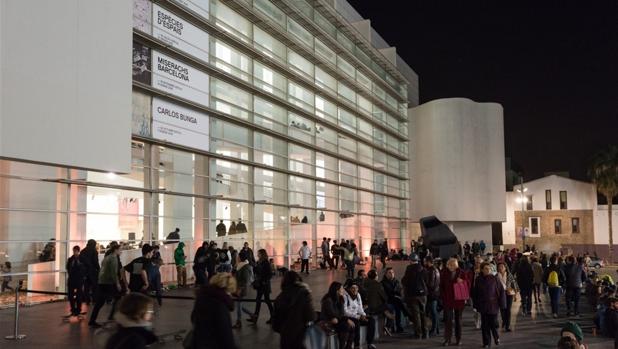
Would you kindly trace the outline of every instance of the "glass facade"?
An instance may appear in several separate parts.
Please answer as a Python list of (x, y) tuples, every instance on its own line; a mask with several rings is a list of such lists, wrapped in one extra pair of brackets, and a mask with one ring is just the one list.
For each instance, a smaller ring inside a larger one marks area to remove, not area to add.
[[(103, 246), (114, 240), (125, 241), (127, 250), (138, 246), (141, 241), (161, 241), (177, 227), (182, 240), (187, 241), (189, 257), (203, 240), (215, 240), (239, 248), (246, 241), (256, 250), (264, 247), (277, 264), (287, 264), (296, 258), (301, 241), (308, 240), (315, 252), (322, 237), (355, 240), (366, 257), (372, 239), (389, 238), (391, 249), (408, 247), (408, 151), (406, 86), (391, 76), (305, 0), (292, 4), (335, 41), (317, 37), (268, 0), (244, 1), (253, 16), (270, 19), (259, 26), (220, 1), (191, 0), (167, 3), (167, 9), (178, 22), (186, 22), (178, 7), (188, 3), (199, 7), (189, 8), (200, 24), (201, 42), (192, 42), (187, 32), (169, 32), (172, 38), (208, 53), (206, 58), (194, 56), (183, 44), (158, 45), (151, 29), (169, 30), (143, 13), (134, 29), (140, 35), (133, 47), (133, 109), (132, 172), (127, 174), (111, 174), (0, 160), (0, 261), (11, 260), (16, 271), (28, 272), (52, 237), (56, 260), (46, 267), (60, 272), (72, 244), (84, 246), (87, 239), (95, 239)], [(140, 9), (153, 9), (148, 0), (134, 0)], [(342, 49), (354, 54), (363, 65), (339, 53)], [(167, 81), (158, 85), (154, 82), (165, 74)], [(226, 229), (216, 229), (222, 221)]]

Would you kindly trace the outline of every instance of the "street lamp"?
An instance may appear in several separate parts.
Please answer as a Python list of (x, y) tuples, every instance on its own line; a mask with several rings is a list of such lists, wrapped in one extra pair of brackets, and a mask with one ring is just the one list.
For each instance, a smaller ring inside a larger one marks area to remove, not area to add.
[(526, 204), (528, 200), (524, 193), (527, 192), (528, 188), (523, 187), (523, 177), (520, 177), (520, 188), (516, 190), (518, 191), (516, 192), (520, 193), (520, 196), (516, 201), (521, 203), (521, 230), (523, 246), (523, 252), (526, 252), (525, 235), (525, 227), (524, 222), (525, 222), (524, 218), (525, 214), (525, 204)]

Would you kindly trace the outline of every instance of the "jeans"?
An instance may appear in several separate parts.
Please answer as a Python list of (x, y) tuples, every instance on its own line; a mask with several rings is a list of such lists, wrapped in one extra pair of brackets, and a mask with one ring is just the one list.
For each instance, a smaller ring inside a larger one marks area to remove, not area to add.
[(354, 278), (354, 267), (355, 269), (354, 261), (347, 261), (347, 260), (345, 261), (347, 276), (349, 278)]
[(262, 300), (263, 297), (265, 302), (269, 310), (269, 312), (272, 318), (273, 310), (273, 306), (270, 297), (270, 291), (261, 287), (257, 289), (256, 302), (255, 310), (254, 314), (256, 318), (259, 317), (259, 316)]
[(495, 342), (499, 340), (497, 329), (497, 314), (487, 314), (481, 313), (481, 325), (483, 345), (490, 345), (492, 336), (493, 336)]
[(426, 309), (426, 313), (430, 316), (432, 323), (431, 329), (430, 330), (430, 334), (435, 334), (439, 333), (439, 321), (438, 316), (437, 305), (438, 301), (434, 299), (435, 300), (428, 300)]
[(83, 296), (83, 284), (72, 284), (74, 285), (68, 284), (68, 296), (70, 304), (71, 311), (71, 315), (76, 316), (80, 315), (81, 311), (81, 307)]
[[(567, 312), (571, 314), (571, 309), (573, 309), (573, 311), (576, 315), (579, 314), (579, 301), (581, 294), (581, 288), (567, 288), (566, 291), (566, 298)], [(573, 303), (573, 308), (571, 307), (571, 303)]]
[(532, 289), (523, 289), (523, 288), (520, 290), (521, 296), (522, 309), (525, 314), (530, 314), (532, 306)]
[(511, 310), (513, 302), (514, 296), (510, 295), (506, 295), (506, 308), (500, 310), (502, 322), (502, 328), (508, 330), (510, 329), (511, 315)]
[(119, 293), (116, 288), (116, 285), (106, 284), (100, 284), (97, 289), (97, 293), (96, 300), (93, 310), (90, 317), (89, 323), (95, 323), (99, 312), (108, 299), (113, 299), (110, 312), (107, 320), (112, 320), (115, 312), (116, 304), (120, 297)]
[(549, 287), (549, 291), (550, 299), (551, 304), (552, 314), (558, 314), (559, 308), (559, 303), (561, 288), (559, 287)]
[(351, 319), (355, 324), (354, 345), (358, 348), (360, 341), (360, 326), (367, 326), (366, 337), (366, 341), (368, 345), (372, 344), (374, 339), (375, 329), (376, 324), (374, 319), (371, 317), (369, 317), (365, 320), (355, 319)]
[(415, 336), (419, 337), (424, 335), (427, 333), (425, 311), (427, 300), (426, 296), (414, 296), (406, 299), (406, 302), (411, 313), (411, 316), (415, 332)]
[(444, 335), (445, 341), (450, 343), (452, 338), (453, 330), (453, 322), (454, 320), (455, 332), (455, 338), (457, 343), (459, 343), (461, 339), (462, 329), (461, 321), (462, 317), (463, 309), (452, 309), (444, 308), (445, 328)]
[(309, 273), (309, 260), (307, 259), (301, 259), (301, 274), (304, 271), (306, 271), (306, 273)]
[(158, 267), (154, 267), (148, 270), (149, 285), (150, 289), (150, 290), (154, 291), (156, 296), (157, 302), (160, 305), (162, 305), (162, 291), (161, 276), (160, 271)]
[(339, 265), (339, 256), (334, 254), (333, 255), (332, 260), (332, 264), (333, 264), (335, 269), (337, 269)]
[(536, 283), (534, 284), (533, 285), (533, 291), (534, 295), (535, 303), (540, 302), (541, 286), (541, 285)]

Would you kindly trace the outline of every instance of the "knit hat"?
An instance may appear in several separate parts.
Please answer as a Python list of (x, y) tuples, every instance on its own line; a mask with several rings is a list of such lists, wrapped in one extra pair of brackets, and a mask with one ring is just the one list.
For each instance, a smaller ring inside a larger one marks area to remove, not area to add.
[(567, 332), (573, 334), (579, 343), (580, 343), (580, 345), (584, 338), (583, 333), (580, 327), (577, 323), (569, 321), (562, 327), (561, 332), (561, 336), (563, 336), (565, 332)]

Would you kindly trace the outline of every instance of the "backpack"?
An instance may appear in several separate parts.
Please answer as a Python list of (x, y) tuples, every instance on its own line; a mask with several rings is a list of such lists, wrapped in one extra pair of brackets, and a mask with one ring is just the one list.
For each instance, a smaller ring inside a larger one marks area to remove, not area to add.
[(547, 281), (548, 286), (552, 287), (556, 287), (560, 286), (559, 283), (559, 277), (557, 271), (553, 270), (549, 273), (549, 275)]

